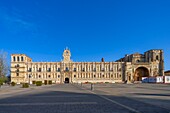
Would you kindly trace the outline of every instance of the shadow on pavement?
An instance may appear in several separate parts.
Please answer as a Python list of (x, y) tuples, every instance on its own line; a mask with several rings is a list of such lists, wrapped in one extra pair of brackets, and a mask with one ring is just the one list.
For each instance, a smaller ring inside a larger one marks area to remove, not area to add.
[[(140, 112), (141, 113), (169, 113), (169, 110), (147, 103), (128, 98), (120, 96), (102, 95), (106, 98), (113, 100), (114, 102), (109, 101), (106, 99), (100, 97), (100, 93), (96, 95), (91, 93), (84, 89), (84, 90), (80, 88), (74, 86), (70, 86), (74, 89), (73, 90), (59, 91), (58, 92), (54, 85), (52, 90), (46, 90), (48, 91), (32, 94), (28, 94), (20, 95), (3, 99), (0, 99), (0, 113), (131, 113), (135, 112), (131, 110), (121, 106), (119, 104), (126, 106)], [(69, 89), (70, 85), (65, 85), (63, 89), (68, 87)]]

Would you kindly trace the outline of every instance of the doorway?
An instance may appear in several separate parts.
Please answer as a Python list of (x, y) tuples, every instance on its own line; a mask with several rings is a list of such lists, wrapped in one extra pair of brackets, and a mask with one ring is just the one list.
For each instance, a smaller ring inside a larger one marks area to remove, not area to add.
[(69, 83), (69, 78), (65, 78), (65, 83)]

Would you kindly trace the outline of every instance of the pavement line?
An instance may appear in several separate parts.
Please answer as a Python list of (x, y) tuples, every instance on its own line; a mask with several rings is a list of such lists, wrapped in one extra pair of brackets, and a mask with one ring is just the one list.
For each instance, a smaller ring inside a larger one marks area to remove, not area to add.
[(4, 104), (6, 103), (2, 104), (0, 104), (0, 106), (26, 106), (31, 105), (35, 106), (40, 105), (38, 106), (47, 105), (45, 106), (50, 105), (90, 105), (99, 104), (96, 102), (59, 102), (55, 103), (12, 103), (6, 104), (8, 103)]
[(98, 94), (92, 91), (88, 90), (84, 88), (78, 87), (87, 91), (100, 97), (106, 100), (118, 105), (122, 107), (127, 109), (136, 113), (140, 113), (140, 112), (132, 108), (117, 102), (113, 100)]

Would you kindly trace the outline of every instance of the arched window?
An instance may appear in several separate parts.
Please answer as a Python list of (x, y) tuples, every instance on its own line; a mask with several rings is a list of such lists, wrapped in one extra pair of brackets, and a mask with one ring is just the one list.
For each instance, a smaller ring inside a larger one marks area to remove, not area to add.
[(157, 54), (156, 59), (157, 60), (159, 60), (159, 56)]

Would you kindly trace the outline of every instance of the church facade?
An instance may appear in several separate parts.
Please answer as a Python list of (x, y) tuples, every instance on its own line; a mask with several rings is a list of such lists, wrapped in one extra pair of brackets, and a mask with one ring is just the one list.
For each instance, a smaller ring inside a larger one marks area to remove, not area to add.
[(164, 76), (164, 63), (163, 50), (156, 49), (147, 51), (143, 54), (135, 53), (136, 54), (127, 55), (119, 60), (110, 62), (105, 62), (103, 58), (100, 62), (74, 62), (70, 59), (71, 57), (71, 53), (69, 49), (65, 49), (63, 53), (63, 60), (60, 62), (33, 62), (31, 58), (24, 54), (12, 54), (11, 57), (11, 82), (14, 82), (18, 84), (23, 83), (30, 83), (30, 84), (34, 81), (42, 81), (44, 84), (44, 81), (51, 81), (54, 83), (89, 83), (87, 82), (94, 83), (110, 83), (123, 82), (127, 81), (128, 82), (141, 81), (142, 77), (159, 76)]

